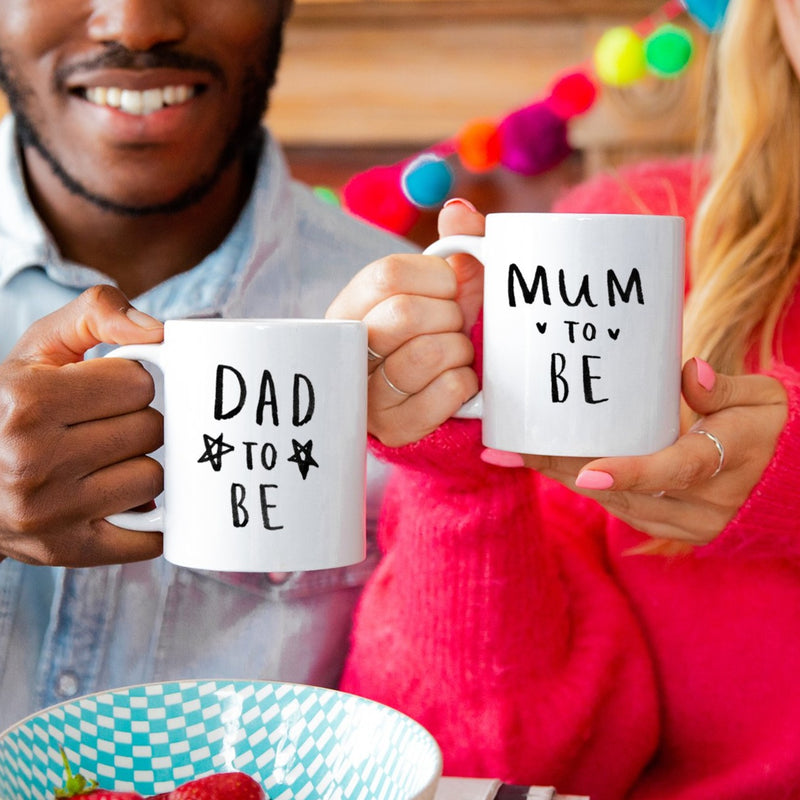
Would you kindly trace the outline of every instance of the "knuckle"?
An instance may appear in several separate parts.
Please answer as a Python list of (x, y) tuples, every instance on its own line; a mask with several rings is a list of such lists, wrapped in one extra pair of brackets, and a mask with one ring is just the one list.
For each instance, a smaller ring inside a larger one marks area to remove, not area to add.
[(38, 540), (32, 549), (31, 554), (34, 563), (43, 566), (55, 567), (58, 566), (72, 566), (64, 551), (64, 548), (60, 546), (58, 540), (52, 537)]
[(462, 404), (476, 393), (478, 389), (478, 383), (476, 374), (469, 368), (450, 369), (444, 373), (441, 378), (443, 392), (457, 400), (459, 404)]
[(41, 513), (33, 493), (15, 491), (8, 493), (4, 493), (2, 517), (4, 529), (12, 533), (17, 537), (28, 539), (38, 538), (42, 530), (47, 527), (48, 521)]
[(164, 473), (163, 468), (159, 462), (154, 459), (148, 457), (144, 459), (144, 477), (148, 495), (152, 498), (154, 498), (163, 491), (164, 485)]
[(611, 492), (603, 501), (603, 505), (616, 516), (628, 518), (632, 511), (632, 506), (633, 498), (626, 492)]
[(446, 355), (446, 349), (443, 343), (440, 336), (421, 336), (411, 341), (408, 346), (407, 355), (409, 366), (417, 370), (422, 370), (431, 368), (444, 363)]
[(674, 476), (673, 484), (673, 488), (677, 490), (686, 490), (690, 488), (705, 476), (708, 471), (708, 467), (705, 459), (698, 454), (692, 453), (688, 453), (682, 459)]
[(399, 255), (390, 255), (377, 260), (373, 265), (373, 281), (375, 286), (381, 294), (392, 294), (395, 290), (404, 271), (403, 257)]
[(394, 327), (404, 331), (415, 331), (418, 326), (418, 316), (415, 298), (407, 295), (394, 295), (386, 300), (386, 305), (389, 316)]
[(29, 390), (29, 382), (19, 377), (15, 377), (9, 380), (3, 380), (0, 384), (0, 428), (5, 436), (13, 436), (29, 430), (35, 426), (39, 418), (39, 405)]
[(83, 291), (77, 299), (78, 304), (83, 308), (88, 309), (96, 307), (114, 307), (116, 308), (127, 307), (128, 301), (124, 294), (118, 289), (108, 284), (97, 284)]

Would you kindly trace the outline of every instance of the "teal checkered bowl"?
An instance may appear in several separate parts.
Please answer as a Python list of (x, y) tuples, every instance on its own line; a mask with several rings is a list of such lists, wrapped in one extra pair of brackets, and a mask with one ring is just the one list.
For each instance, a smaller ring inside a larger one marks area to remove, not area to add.
[(387, 707), (353, 695), (306, 685), (285, 683), (205, 680), (146, 684), (84, 696), (41, 711), (0, 734), (0, 797), (4, 800), (52, 800), (54, 788), (63, 784), (64, 772), (59, 747), (63, 747), (72, 766), (109, 789), (134, 790), (145, 796), (168, 791), (193, 778), (221, 771), (244, 771), (261, 782), (270, 800), (429, 800), (434, 794), (442, 768), (440, 749), (429, 733), (411, 719)]

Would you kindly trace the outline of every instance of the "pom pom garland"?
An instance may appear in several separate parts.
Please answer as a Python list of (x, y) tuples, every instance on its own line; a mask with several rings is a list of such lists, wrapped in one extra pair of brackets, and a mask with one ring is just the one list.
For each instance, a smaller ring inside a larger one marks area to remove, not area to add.
[(462, 165), (471, 172), (480, 173), (488, 171), (499, 165), (501, 160), (501, 141), (497, 123), (492, 120), (480, 119), (472, 122), (465, 126), (457, 136), (456, 151)]
[(515, 173), (530, 176), (540, 174), (553, 168), (563, 161), (572, 151), (567, 139), (567, 128), (565, 120), (555, 114), (547, 103), (536, 103), (512, 113), (504, 119), (499, 128), (502, 145), (501, 164)]
[(683, 4), (690, 14), (710, 31), (716, 31), (722, 26), (729, 1), (730, 0), (682, 0)]
[(343, 189), (343, 206), (352, 213), (382, 228), (399, 233), (407, 233), (418, 220), (420, 212), (404, 195), (400, 188), (401, 170), (397, 165), (387, 167), (375, 167), (359, 174), (350, 179)]
[[(710, 30), (716, 30), (722, 23), (729, 0), (666, 0), (657, 14), (668, 23), (657, 25), (654, 14), (633, 27), (619, 26), (606, 31), (597, 43), (590, 63), (567, 71), (558, 76), (543, 97), (498, 119), (477, 119), (466, 124), (454, 137), (409, 160), (391, 166), (375, 167), (352, 177), (342, 189), (342, 205), (353, 214), (398, 234), (407, 234), (420, 217), (420, 209), (433, 209), (445, 201), (453, 185), (454, 175), (446, 159), (452, 155), (469, 172), (482, 173), (500, 166), (526, 176), (537, 175), (554, 168), (571, 153), (567, 122), (591, 109), (599, 97), (601, 84), (617, 87), (633, 84), (649, 73), (659, 78), (675, 78), (691, 63), (694, 50), (691, 34), (669, 22), (686, 11)], [(318, 187), (314, 190), (326, 202), (334, 202), (335, 198)]]
[(619, 26), (606, 31), (597, 44), (594, 55), (594, 66), (599, 79), (607, 85), (619, 87), (632, 84), (644, 77), (647, 68), (644, 51), (644, 44), (641, 38), (633, 28), (626, 26)]
[(692, 38), (685, 30), (673, 25), (664, 25), (645, 40), (645, 55), (648, 68), (653, 74), (663, 78), (673, 78), (682, 73), (688, 66), (692, 58), (694, 49)]
[(323, 186), (315, 186), (313, 189), (314, 194), (325, 203), (334, 206), (340, 206), (340, 201), (338, 195), (331, 188)]
[(412, 160), (402, 172), (401, 183), (403, 194), (413, 205), (422, 208), (434, 208), (442, 204), (449, 194), (454, 178), (452, 171), (445, 161), (440, 157), (430, 153), (426, 153)]
[(575, 71), (563, 75), (555, 81), (550, 90), (546, 103), (553, 112), (564, 120), (568, 120), (584, 113), (592, 107), (596, 101), (599, 91), (597, 84), (585, 71)]

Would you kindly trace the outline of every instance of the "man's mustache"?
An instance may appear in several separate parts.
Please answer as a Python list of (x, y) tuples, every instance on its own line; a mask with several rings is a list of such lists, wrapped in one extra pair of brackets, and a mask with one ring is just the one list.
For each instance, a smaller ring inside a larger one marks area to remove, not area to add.
[(63, 87), (73, 74), (105, 69), (121, 69), (140, 70), (166, 68), (193, 71), (206, 71), (219, 81), (224, 82), (224, 73), (217, 63), (205, 58), (174, 50), (170, 45), (158, 45), (146, 51), (133, 51), (118, 43), (112, 43), (101, 53), (93, 58), (69, 64), (57, 69), (54, 78), (56, 86)]

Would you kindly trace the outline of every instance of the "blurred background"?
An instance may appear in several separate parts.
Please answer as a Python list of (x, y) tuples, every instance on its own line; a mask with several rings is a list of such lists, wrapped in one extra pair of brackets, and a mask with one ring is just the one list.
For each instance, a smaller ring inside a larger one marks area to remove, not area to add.
[[(284, 57), (269, 116), (271, 127), (287, 148), (294, 174), (308, 183), (339, 188), (353, 174), (376, 165), (390, 164), (455, 135), (468, 121), (483, 117), (500, 117), (538, 97), (561, 71), (591, 60), (596, 43), (607, 29), (621, 25), (633, 25), (660, 9), (658, 0), (365, 0), (298, 0), (287, 33)], [(670, 155), (693, 151), (707, 35), (686, 13), (674, 21), (691, 32), (696, 50), (689, 69), (670, 81), (650, 77), (625, 88), (604, 87), (599, 100), (588, 113), (569, 122), (570, 142), (576, 152), (556, 169), (532, 178), (500, 168), (476, 176), (453, 164), (456, 178), (453, 193), (467, 197), (484, 211), (543, 210), (563, 188), (600, 169), (642, 157)], [(435, 239), (435, 212), (425, 212), (409, 235), (423, 245)]]
[[(600, 36), (614, 26), (635, 25), (663, 7), (663, 0), (297, 0), (288, 26), (284, 54), (268, 117), (272, 130), (285, 146), (294, 176), (313, 186), (325, 186), (338, 193), (352, 176), (377, 165), (394, 164), (456, 135), (468, 122), (481, 118), (500, 118), (540, 97), (560, 72), (590, 63)], [(560, 191), (598, 170), (632, 160), (690, 152), (694, 149), (707, 35), (686, 13), (674, 21), (693, 35), (694, 55), (689, 68), (668, 81), (650, 76), (622, 88), (603, 86), (599, 99), (588, 112), (570, 120), (568, 134), (574, 153), (552, 170), (528, 177), (500, 167), (478, 174), (466, 170), (450, 158), (455, 180), (451, 195), (465, 196), (483, 211), (545, 210)], [(436, 211), (424, 211), (407, 235), (423, 246), (435, 239)]]

